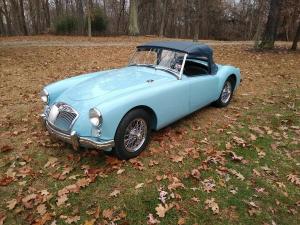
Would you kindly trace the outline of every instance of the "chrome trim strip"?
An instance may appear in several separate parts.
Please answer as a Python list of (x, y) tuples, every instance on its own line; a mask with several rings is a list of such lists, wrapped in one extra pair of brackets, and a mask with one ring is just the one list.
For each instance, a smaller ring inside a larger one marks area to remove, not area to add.
[(182, 76), (185, 64), (186, 60), (188, 54), (185, 54), (184, 57), (181, 67), (180, 73), (179, 76), (180, 81), (182, 78)]
[(79, 146), (84, 146), (90, 148), (94, 148), (98, 150), (101, 150), (111, 148), (115, 146), (114, 140), (104, 141), (95, 141), (85, 137), (81, 137), (77, 135), (76, 131), (72, 131), (71, 135), (63, 133), (53, 128), (48, 122), (45, 118), (44, 115), (41, 115), (41, 117), (44, 121), (46, 128), (49, 132), (52, 135), (61, 140), (71, 144), (75, 150), (79, 148)]

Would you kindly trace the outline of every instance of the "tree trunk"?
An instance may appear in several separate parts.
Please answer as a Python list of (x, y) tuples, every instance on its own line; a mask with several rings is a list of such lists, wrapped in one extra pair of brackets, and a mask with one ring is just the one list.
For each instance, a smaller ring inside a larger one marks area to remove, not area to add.
[(201, 2), (200, 0), (196, 0), (195, 3), (195, 9), (194, 13), (193, 18), (195, 29), (193, 39), (194, 42), (197, 42), (199, 38), (200, 26), (201, 10)]
[(28, 32), (25, 19), (24, 8), (24, 4), (23, 0), (19, 0), (20, 10), (21, 21), (21, 25), (23, 30), (23, 34), (26, 35), (28, 35)]
[(45, 18), (46, 25), (47, 29), (50, 29), (51, 22), (50, 19), (50, 15), (49, 2), (48, 0), (44, 0), (44, 4)]
[(167, 8), (168, 0), (163, 0), (163, 11), (161, 19), (161, 23), (160, 28), (159, 36), (162, 37), (164, 36), (164, 32), (165, 26), (166, 16)]
[(103, 0), (103, 8), (105, 16), (107, 16), (107, 9), (106, 4), (106, 0)]
[(2, 17), (3, 11), (1, 7), (0, 8), (0, 36), (2, 36), (7, 35), (7, 34), (4, 24), (3, 19), (3, 15)]
[(295, 35), (291, 49), (292, 50), (294, 50), (294, 52), (297, 48), (297, 44), (299, 40), (300, 36), (300, 20), (298, 23), (298, 27)]
[(152, 5), (152, 24), (150, 33), (157, 35), (158, 32), (157, 27), (157, 7), (158, 3), (157, 0), (153, 0)]
[(202, 24), (201, 23), (202, 38), (207, 39), (209, 38), (209, 19), (208, 10), (209, 8), (208, 3), (209, 5), (208, 1), (204, 0), (201, 0), (201, 6), (200, 10), (202, 11), (201, 15), (202, 14), (201, 20)]
[(262, 49), (272, 49), (274, 48), (274, 44), (276, 37), (277, 33), (277, 29), (280, 16), (280, 12), (281, 0), (271, 0), (270, 7), (270, 9), (266, 26), (264, 34), (262, 38), (262, 42), (258, 46)]
[(17, 1), (15, 0), (11, 0), (10, 3), (11, 1), (10, 14), (12, 15), (13, 21), (12, 19), (14, 30), (15, 30), (15, 34), (19, 35), (23, 33), (22, 30), (21, 22), (21, 18), (20, 14), (19, 5)]
[(90, 6), (91, 8), (90, 0), (87, 0), (87, 13), (88, 27), (88, 35), (89, 39), (90, 39), (92, 35), (91, 32), (91, 10)]
[(259, 48), (259, 41), (260, 41), (263, 30), (263, 22), (265, 7), (265, 0), (259, 0), (259, 11), (258, 22), (256, 32), (253, 39), (254, 39), (254, 48), (257, 49)]
[(36, 18), (37, 32), (39, 35), (41, 32), (41, 21), (42, 23), (41, 18), (41, 4), (40, 0), (36, 0), (35, 3)]
[(13, 33), (12, 34), (11, 20), (10, 15), (7, 8), (6, 0), (2, 0), (3, 4), (4, 14), (7, 24), (7, 31), (8, 35), (12, 35)]
[(84, 33), (84, 15), (83, 4), (82, 0), (76, 0), (77, 17), (78, 19), (78, 30), (80, 35), (83, 35)]
[(60, 17), (62, 10), (62, 6), (60, 0), (55, 0), (55, 7), (56, 17)]
[(130, 0), (129, 18), (129, 35), (130, 35), (134, 36), (139, 35), (138, 18), (138, 12), (136, 0)]

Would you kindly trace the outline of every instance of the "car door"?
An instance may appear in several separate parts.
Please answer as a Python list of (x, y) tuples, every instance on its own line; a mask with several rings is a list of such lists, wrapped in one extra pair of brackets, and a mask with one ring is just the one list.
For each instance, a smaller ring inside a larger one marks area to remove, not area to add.
[(189, 92), (190, 104), (190, 111), (192, 112), (209, 104), (217, 99), (217, 94), (216, 87), (217, 89), (218, 80), (216, 75), (214, 75), (202, 74), (204, 75), (190, 76), (186, 78), (189, 79), (189, 86), (190, 94)]

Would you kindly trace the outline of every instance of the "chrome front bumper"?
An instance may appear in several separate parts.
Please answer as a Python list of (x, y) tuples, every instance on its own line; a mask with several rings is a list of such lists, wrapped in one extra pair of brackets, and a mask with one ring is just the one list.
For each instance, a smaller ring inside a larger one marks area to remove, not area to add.
[(46, 128), (51, 135), (65, 142), (70, 143), (75, 150), (76, 150), (81, 146), (83, 146), (89, 148), (93, 148), (98, 150), (102, 150), (107, 149), (114, 147), (114, 140), (104, 141), (100, 141), (100, 142), (84, 137), (79, 137), (76, 131), (72, 131), (71, 134), (66, 134), (59, 131), (54, 128), (46, 119), (45, 115), (43, 114), (42, 113), (41, 118), (41, 119)]

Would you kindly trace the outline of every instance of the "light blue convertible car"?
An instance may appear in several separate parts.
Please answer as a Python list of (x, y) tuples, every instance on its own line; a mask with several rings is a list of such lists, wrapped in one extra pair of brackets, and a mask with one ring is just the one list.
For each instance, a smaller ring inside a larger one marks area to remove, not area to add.
[(146, 147), (149, 142), (151, 131), (160, 129), (189, 114), (211, 103), (219, 107), (224, 107), (228, 105), (241, 80), (239, 69), (232, 66), (215, 64), (213, 60), (213, 50), (206, 45), (194, 42), (178, 41), (157, 41), (139, 45), (128, 66), (123, 68), (86, 74), (59, 81), (45, 87), (41, 94), (41, 98), (45, 105), (44, 112), (42, 116), (45, 125), (50, 134), (66, 142), (71, 143), (74, 149), (81, 147), (98, 149), (113, 153), (120, 159), (127, 159), (138, 156)]

